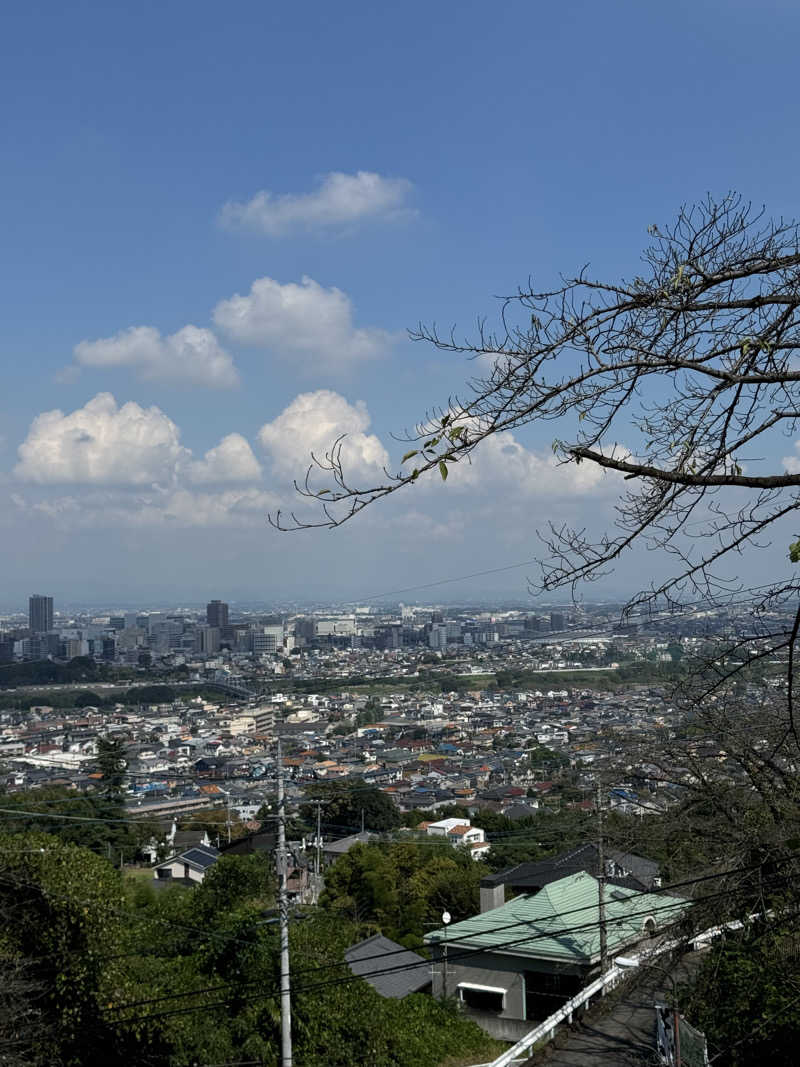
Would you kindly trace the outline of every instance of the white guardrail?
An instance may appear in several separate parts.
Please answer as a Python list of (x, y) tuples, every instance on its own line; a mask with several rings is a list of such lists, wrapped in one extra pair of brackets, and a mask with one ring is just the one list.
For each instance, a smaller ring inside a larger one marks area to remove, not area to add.
[[(564, 1023), (572, 1024), (574, 1012), (598, 995), (603, 995), (617, 985), (629, 972), (631, 965), (646, 967), (648, 961), (680, 947), (690, 947), (694, 950), (707, 946), (712, 940), (728, 930), (737, 930), (743, 927), (743, 922), (738, 920), (706, 929), (688, 941), (673, 940), (665, 942), (650, 950), (628, 958), (628, 964), (624, 968), (614, 965), (605, 973), (587, 986), (495, 1060), (475, 1067), (510, 1067), (525, 1060), (530, 1049), (539, 1042), (552, 1040), (558, 1027)], [(760, 912), (748, 916), (748, 922), (760, 916)]]

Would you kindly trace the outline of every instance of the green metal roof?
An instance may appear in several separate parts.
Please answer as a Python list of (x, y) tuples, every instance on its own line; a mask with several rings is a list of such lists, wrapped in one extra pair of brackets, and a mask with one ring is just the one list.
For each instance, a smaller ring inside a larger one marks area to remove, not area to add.
[[(599, 890), (597, 878), (585, 872), (579, 872), (551, 883), (537, 893), (519, 895), (502, 906), (447, 927), (446, 934), (447, 945), (523, 956), (589, 963), (599, 959), (600, 949), (599, 921)], [(642, 936), (645, 922), (651, 916), (658, 930), (674, 921), (692, 905), (688, 900), (659, 893), (644, 893), (606, 883), (604, 897), (608, 952), (613, 953)], [(431, 944), (445, 940), (445, 930), (441, 929), (427, 934), (424, 942)]]

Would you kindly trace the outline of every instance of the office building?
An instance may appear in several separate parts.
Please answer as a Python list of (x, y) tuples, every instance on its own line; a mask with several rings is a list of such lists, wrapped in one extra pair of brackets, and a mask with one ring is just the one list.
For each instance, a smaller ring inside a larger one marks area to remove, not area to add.
[(284, 642), (284, 627), (280, 626), (258, 626), (251, 629), (249, 636), (249, 650), (256, 655), (276, 653)]
[(196, 652), (206, 655), (211, 655), (220, 652), (220, 631), (218, 627), (204, 626), (197, 626), (194, 632), (194, 648)]
[(47, 633), (53, 629), (53, 597), (34, 594), (29, 599), (29, 628), (34, 633)]
[(206, 621), (208, 626), (218, 629), (222, 629), (228, 627), (229, 621), (229, 605), (219, 600), (213, 600), (207, 604), (206, 613)]

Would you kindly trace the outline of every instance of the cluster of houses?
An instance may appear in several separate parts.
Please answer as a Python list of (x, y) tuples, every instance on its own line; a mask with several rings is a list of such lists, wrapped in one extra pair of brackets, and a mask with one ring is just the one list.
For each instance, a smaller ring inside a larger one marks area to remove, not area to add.
[[(518, 820), (565, 805), (591, 810), (597, 767), (613, 768), (619, 737), (643, 739), (674, 724), (674, 714), (657, 689), (640, 687), (613, 693), (578, 691), (476, 692), (421, 696), (400, 692), (369, 703), (348, 693), (273, 698), (258, 707), (197, 701), (150, 707), (69, 712), (39, 707), (28, 713), (0, 712), (0, 751), (8, 790), (26, 792), (57, 783), (77, 790), (98, 788), (97, 739), (103, 735), (124, 741), (128, 761), (127, 809), (131, 818), (146, 818), (163, 828), (143, 849), (157, 886), (200, 883), (224, 854), (274, 849), (275, 837), (255, 818), (262, 805), (274, 803), (276, 768), (274, 742), (277, 721), (284, 741), (283, 767), (290, 810), (295, 810), (321, 781), (376, 786), (403, 812), (433, 811), (456, 804), (469, 815), (423, 819), (414, 832), (444, 839), (481, 860), (492, 846), (469, 816), (487, 810)], [(376, 934), (348, 950), (347, 964), (383, 995), (395, 997), (421, 992), (455, 997), (493, 1035), (513, 1041), (599, 973), (599, 855), (590, 844), (538, 863), (528, 863), (482, 878), (480, 913), (426, 935), (429, 960)], [(614, 955), (663, 935), (689, 910), (689, 902), (661, 892), (658, 866), (645, 858), (611, 851), (605, 855), (603, 887), (608, 949)], [(319, 888), (312, 875), (317, 844), (323, 871), (356, 845), (376, 839), (368, 829), (323, 826), (323, 840), (290, 842), (289, 891), (295, 901), (311, 902)], [(621, 772), (607, 802), (623, 811), (656, 813), (677, 799), (678, 791), (661, 783), (646, 762)], [(179, 828), (187, 814), (220, 808), (237, 832), (216, 834)]]
[(503, 1040), (516, 1041), (597, 977), (602, 965), (601, 920), (605, 928), (605, 949), (609, 958), (655, 946), (661, 938), (672, 936), (691, 911), (690, 900), (661, 891), (657, 864), (637, 855), (612, 851), (606, 858), (602, 883), (596, 846), (588, 844), (543, 861), (525, 864), (484, 878), (481, 888), (481, 910), (477, 915), (428, 933), (424, 941), (431, 954), (428, 960), (377, 934), (348, 949), (345, 958), (352, 972), (365, 978), (382, 996), (401, 997), (420, 992), (459, 999), (462, 1009), (492, 1035)]

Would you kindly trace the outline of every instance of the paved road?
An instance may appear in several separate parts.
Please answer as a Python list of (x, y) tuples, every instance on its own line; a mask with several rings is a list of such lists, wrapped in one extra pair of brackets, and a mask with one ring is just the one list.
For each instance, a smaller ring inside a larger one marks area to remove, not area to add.
[[(557, 1033), (555, 1041), (527, 1061), (525, 1067), (642, 1067), (659, 1063), (654, 1053), (655, 1033), (654, 1000), (670, 1002), (672, 988), (666, 976), (651, 971), (640, 981), (631, 981), (616, 996), (612, 994), (611, 1009), (602, 1001), (578, 1023)], [(689, 953), (672, 972), (678, 982), (684, 982), (697, 969), (702, 959), (702, 953)]]

